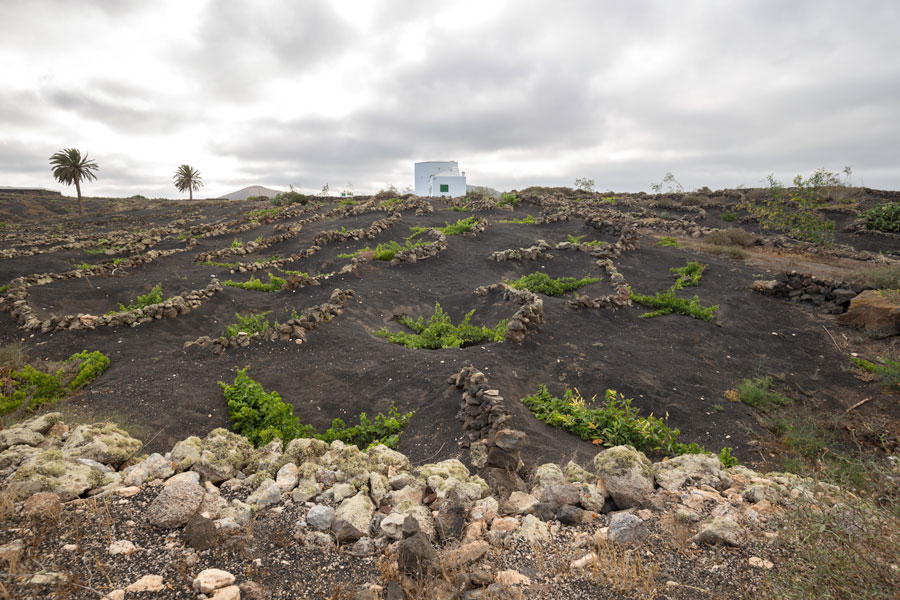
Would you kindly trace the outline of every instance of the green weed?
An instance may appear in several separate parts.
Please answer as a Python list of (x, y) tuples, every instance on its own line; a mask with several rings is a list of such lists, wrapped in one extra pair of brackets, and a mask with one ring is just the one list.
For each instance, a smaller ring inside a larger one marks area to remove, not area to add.
[(570, 234), (567, 237), (567, 241), (572, 244), (583, 245), (594, 247), (598, 247), (605, 243), (601, 240), (583, 241), (586, 235), (574, 236)]
[(900, 361), (895, 361), (881, 357), (883, 364), (874, 363), (861, 358), (851, 356), (851, 360), (859, 367), (867, 372), (872, 373), (880, 377), (883, 384), (887, 389), (896, 392), (900, 392)]
[(27, 364), (20, 370), (11, 370), (7, 382), (0, 382), (0, 416), (17, 410), (25, 403), (27, 410), (32, 411), (46, 404), (52, 404), (83, 387), (104, 372), (110, 364), (109, 358), (98, 351), (91, 352), (84, 351), (72, 355), (64, 361), (63, 366), (54, 373), (44, 373)]
[(505, 206), (509, 206), (516, 207), (520, 201), (515, 194), (511, 193), (502, 193), (500, 200), (496, 204), (497, 207)]
[(765, 413), (771, 412), (777, 408), (785, 406), (789, 404), (790, 400), (784, 396), (772, 390), (772, 377), (764, 376), (766, 377), (756, 377), (752, 379), (745, 379), (739, 384), (736, 387), (738, 399), (745, 404), (752, 406)]
[(664, 247), (681, 247), (681, 245), (677, 239), (673, 237), (668, 236), (664, 236), (657, 242), (657, 246)]

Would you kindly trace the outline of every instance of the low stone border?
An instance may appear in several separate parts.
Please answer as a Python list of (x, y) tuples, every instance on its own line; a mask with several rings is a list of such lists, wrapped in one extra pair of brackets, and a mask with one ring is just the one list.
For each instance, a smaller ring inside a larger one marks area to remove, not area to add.
[(435, 229), (429, 229), (426, 235), (430, 237), (433, 241), (426, 245), (413, 248), (403, 249), (397, 252), (394, 257), (389, 263), (393, 266), (402, 263), (408, 263), (413, 264), (433, 257), (447, 249), (447, 238), (443, 233)]
[(554, 256), (548, 252), (552, 248), (545, 240), (539, 239), (531, 246), (526, 248), (510, 249), (492, 252), (488, 258), (497, 262), (502, 262), (516, 260), (527, 260), (531, 261), (542, 260), (552, 260)]
[(573, 299), (568, 301), (567, 307), (578, 310), (585, 308), (598, 309), (609, 309), (616, 310), (623, 307), (632, 305), (630, 297), (630, 287), (610, 259), (601, 259), (595, 264), (605, 270), (615, 291), (613, 294), (597, 297), (592, 299), (586, 295), (580, 295)]
[(852, 299), (865, 290), (874, 288), (868, 286), (838, 281), (821, 279), (809, 274), (803, 274), (795, 270), (794, 271), (777, 273), (776, 279), (767, 281), (759, 280), (753, 282), (750, 289), (771, 297), (789, 300), (793, 302), (809, 302), (831, 314), (843, 314), (849, 306)]
[(20, 326), (27, 330), (38, 330), (42, 333), (67, 329), (75, 330), (82, 329), (93, 329), (104, 326), (117, 327), (128, 326), (133, 327), (155, 320), (166, 318), (173, 318), (181, 314), (186, 314), (212, 298), (214, 294), (221, 291), (223, 287), (214, 278), (211, 283), (202, 289), (185, 292), (167, 299), (163, 302), (134, 310), (99, 316), (82, 313), (75, 315), (58, 316), (54, 314), (44, 320), (39, 320), (27, 302), (27, 288), (17, 288), (16, 298), (20, 297), (23, 291), (25, 297), (13, 300), (11, 294), (4, 300), (5, 306)]
[(505, 283), (499, 283), (488, 286), (481, 286), (474, 291), (476, 296), (482, 297), (492, 292), (500, 292), (505, 300), (510, 300), (522, 305), (507, 322), (508, 330), (504, 340), (515, 343), (520, 343), (524, 341), (527, 331), (535, 329), (544, 322), (543, 300), (536, 294), (530, 291), (514, 289)]
[(462, 448), (468, 448), (472, 442), (482, 440), (502, 429), (506, 428), (511, 416), (504, 406), (504, 400), (497, 389), (490, 389), (486, 376), (471, 365), (467, 365), (456, 374), (450, 377), (447, 382), (462, 390), (460, 401), (460, 408), (457, 419), (463, 422), (462, 427), (464, 438), (457, 443)]
[(320, 325), (331, 321), (341, 314), (348, 298), (353, 297), (354, 293), (351, 289), (344, 290), (334, 289), (331, 294), (329, 301), (303, 310), (301, 316), (297, 319), (291, 319), (278, 327), (277, 331), (271, 329), (262, 333), (247, 334), (242, 332), (235, 336), (212, 338), (208, 336), (203, 336), (192, 342), (186, 342), (183, 347), (188, 348), (192, 346), (208, 347), (216, 354), (220, 354), (228, 349), (248, 346), (252, 340), (281, 341), (294, 340), (296, 344), (301, 344), (306, 341), (307, 332), (315, 329)]

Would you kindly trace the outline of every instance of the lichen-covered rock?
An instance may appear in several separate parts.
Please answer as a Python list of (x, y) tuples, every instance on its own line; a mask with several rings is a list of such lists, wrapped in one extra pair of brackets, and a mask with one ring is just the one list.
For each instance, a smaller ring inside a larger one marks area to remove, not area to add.
[(202, 441), (200, 459), (191, 467), (194, 471), (199, 472), (202, 478), (215, 484), (230, 478), (234, 476), (246, 466), (253, 453), (253, 448), (245, 438), (222, 428), (212, 430)]
[(368, 482), (370, 464), (368, 456), (353, 445), (347, 445), (336, 439), (331, 445), (328, 450), (319, 460), (320, 464), (335, 472), (336, 481), (352, 484), (358, 488)]
[(202, 442), (200, 438), (195, 436), (190, 436), (187, 439), (177, 442), (171, 451), (170, 456), (171, 461), (175, 463), (178, 471), (184, 471), (189, 469), (200, 460), (202, 449)]
[(268, 477), (261, 482), (257, 488), (247, 499), (247, 504), (258, 508), (262, 508), (280, 503), (281, 499), (281, 489), (273, 479)]
[(139, 486), (145, 482), (155, 479), (165, 479), (173, 475), (174, 470), (172, 462), (166, 459), (158, 453), (154, 453), (141, 462), (126, 469), (124, 473), (124, 484), (130, 486)]
[(563, 471), (566, 481), (573, 483), (596, 483), (597, 477), (573, 461), (569, 461), (564, 468)]
[(652, 465), (645, 455), (631, 446), (615, 446), (597, 454), (594, 459), (594, 466), (598, 474), (602, 479), (614, 502), (619, 509), (624, 509), (639, 505), (654, 491), (654, 478)]
[(720, 462), (717, 456), (708, 454), (686, 454), (654, 464), (654, 474), (656, 482), (660, 487), (669, 490), (677, 490), (687, 484), (693, 486), (708, 485), (720, 491), (727, 489), (731, 486), (732, 480), (723, 470)]
[(539, 466), (536, 470), (533, 477), (533, 487), (535, 491), (539, 488), (545, 488), (554, 485), (558, 485), (566, 483), (566, 478), (562, 470), (558, 465), (552, 463), (548, 463)]
[(41, 449), (28, 445), (16, 445), (8, 448), (0, 453), (0, 470), (3, 470), (19, 466), (23, 461), (32, 456), (41, 452)]
[(23, 422), (18, 425), (11, 428), (22, 427), (43, 435), (47, 435), (51, 428), (62, 421), (62, 413), (56, 412), (52, 413), (47, 413), (30, 419)]
[(21, 465), (10, 478), (8, 489), (15, 498), (24, 498), (39, 492), (54, 492), (65, 502), (81, 496), (89, 490), (107, 484), (106, 474), (90, 466), (66, 456), (58, 449), (49, 449), (32, 456)]
[(580, 499), (579, 502), (584, 509), (596, 512), (601, 512), (607, 500), (610, 496), (608, 491), (604, 485), (596, 485), (588, 483), (584, 483), (581, 487)]
[(280, 467), (284, 464), (282, 449), (283, 445), (281, 439), (275, 438), (264, 446), (254, 451), (250, 457), (247, 464), (243, 469), (249, 472), (258, 472), (265, 471), (271, 476), (275, 475)]
[(6, 429), (0, 431), (0, 451), (3, 451), (10, 447), (18, 445), (36, 446), (44, 440), (44, 436), (42, 434), (25, 427), (19, 426)]
[(300, 465), (308, 461), (315, 463), (317, 459), (323, 455), (328, 449), (328, 445), (321, 440), (309, 438), (299, 438), (290, 441), (285, 449), (282, 460), (293, 462)]
[(786, 490), (781, 486), (773, 482), (757, 482), (750, 485), (741, 491), (741, 496), (744, 501), (753, 504), (766, 500), (773, 502), (777, 501), (786, 494)]
[(733, 520), (725, 517), (713, 517), (712, 519), (701, 524), (699, 532), (691, 539), (697, 543), (718, 544), (723, 544), (738, 547), (744, 544), (746, 537), (746, 533), (743, 527)]
[(393, 467), (395, 471), (402, 471), (410, 469), (410, 463), (408, 458), (401, 453), (391, 449), (382, 444), (380, 444), (369, 449), (367, 453), (370, 459), (372, 469), (386, 476), (389, 467)]
[(86, 458), (117, 467), (140, 450), (142, 443), (114, 424), (110, 423), (97, 423), (90, 425), (80, 425), (70, 432), (69, 437), (61, 449), (66, 456)]
[(369, 534), (371, 520), (375, 507), (367, 494), (361, 492), (343, 501), (336, 511), (332, 529), (340, 543), (354, 541)]
[(376, 505), (381, 503), (381, 502), (388, 494), (390, 490), (390, 486), (386, 476), (377, 472), (371, 472), (369, 478), (369, 493)]
[(294, 489), (299, 481), (299, 470), (296, 464), (292, 462), (286, 463), (277, 471), (275, 480), (277, 484), (283, 492), (289, 492)]
[(608, 535), (609, 541), (617, 543), (632, 543), (646, 536), (647, 530), (643, 520), (636, 515), (626, 512), (618, 512), (613, 514), (609, 522)]
[(416, 473), (421, 477), (427, 480), (429, 477), (436, 476), (442, 479), (448, 479), (452, 477), (458, 481), (469, 481), (470, 473), (463, 463), (457, 459), (449, 459), (437, 463), (422, 465), (416, 469)]

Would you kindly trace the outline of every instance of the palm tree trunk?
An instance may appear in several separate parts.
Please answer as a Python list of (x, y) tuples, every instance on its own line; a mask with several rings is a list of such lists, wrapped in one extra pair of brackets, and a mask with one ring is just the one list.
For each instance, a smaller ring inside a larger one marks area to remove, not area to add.
[(80, 187), (80, 183), (78, 179), (76, 179), (75, 182), (80, 211), (80, 215), (83, 216), (84, 214), (84, 208), (81, 190)]
[(192, 188), (189, 188), (189, 200), (192, 201)]

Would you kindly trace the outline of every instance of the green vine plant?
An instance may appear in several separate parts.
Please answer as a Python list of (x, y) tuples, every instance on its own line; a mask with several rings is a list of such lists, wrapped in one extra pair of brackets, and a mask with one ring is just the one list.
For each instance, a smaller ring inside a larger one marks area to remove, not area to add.
[(674, 247), (678, 248), (682, 246), (677, 239), (673, 237), (669, 236), (664, 236), (657, 242), (657, 246), (664, 247)]
[(532, 215), (528, 215), (522, 218), (516, 219), (507, 219), (499, 220), (498, 223), (511, 224), (535, 224), (537, 219)]
[(416, 321), (406, 315), (398, 318), (399, 323), (415, 333), (409, 333), (404, 331), (392, 332), (386, 328), (376, 331), (374, 335), (384, 338), (390, 342), (414, 349), (461, 348), (485, 342), (499, 342), (505, 338), (507, 331), (507, 320), (502, 320), (493, 328), (471, 324), (471, 319), (475, 311), (469, 311), (459, 325), (454, 325), (449, 315), (443, 311), (439, 303), (436, 302), (434, 315), (426, 322), (421, 315)]
[(163, 289), (161, 284), (157, 284), (146, 294), (138, 296), (135, 302), (126, 306), (120, 303), (118, 309), (107, 312), (106, 315), (110, 315), (122, 312), (132, 311), (144, 308), (151, 305), (163, 303)]
[(23, 366), (21, 370), (11, 370), (6, 377), (0, 378), (0, 416), (15, 411), (24, 405), (29, 412), (36, 410), (44, 405), (52, 404), (80, 389), (98, 377), (108, 368), (110, 361), (107, 356), (97, 351), (90, 352), (86, 350), (72, 355), (64, 361), (63, 366), (53, 373), (46, 373), (28, 365)]
[(367, 246), (352, 253), (346, 253), (338, 254), (338, 258), (345, 259), (352, 259), (364, 252), (373, 252), (374, 259), (384, 261), (389, 261), (393, 260), (398, 252), (425, 246), (429, 245), (429, 242), (417, 242), (413, 243), (408, 238), (402, 246), (397, 242), (392, 240), (386, 243), (381, 243), (373, 250)]
[(268, 272), (269, 282), (265, 283), (260, 279), (252, 275), (248, 281), (244, 282), (239, 282), (231, 280), (226, 280), (223, 285), (246, 290), (273, 293), (279, 291), (286, 282), (286, 280)]
[(605, 242), (601, 240), (584, 241), (586, 234), (578, 236), (574, 236), (568, 233), (567, 237), (567, 241), (572, 244), (589, 246), (590, 247), (598, 247), (604, 244)]
[(334, 419), (331, 426), (323, 433), (319, 434), (312, 425), (302, 423), (293, 413), (293, 407), (282, 400), (277, 391), (266, 392), (262, 385), (248, 376), (246, 367), (239, 370), (233, 383), (218, 382), (223, 391), (228, 407), (233, 429), (246, 438), (256, 447), (264, 446), (275, 439), (280, 439), (284, 448), (292, 439), (313, 438), (330, 443), (337, 440), (365, 449), (381, 444), (393, 448), (397, 446), (400, 434), (407, 425), (413, 413), (400, 414), (392, 404), (387, 414), (378, 413), (373, 421), (361, 412), (358, 425), (348, 426), (339, 418)]
[(266, 318), (272, 311), (267, 311), (262, 313), (243, 315), (239, 313), (235, 313), (236, 322), (226, 327), (225, 337), (234, 337), (243, 332), (249, 335), (256, 333), (263, 333), (269, 330), (272, 326)]
[[(458, 235), (469, 232), (482, 220), (478, 217), (473, 215), (464, 219), (459, 219), (456, 223), (452, 224), (445, 222), (445, 226), (434, 228), (442, 233), (446, 236)], [(411, 240), (427, 232), (430, 228), (426, 227), (414, 226), (410, 228), (411, 234), (406, 240)]]
[(631, 300), (654, 310), (640, 315), (640, 318), (651, 318), (671, 314), (679, 314), (706, 321), (712, 321), (719, 305), (703, 306), (696, 295), (691, 299), (684, 299), (677, 296), (675, 292), (684, 288), (698, 285), (703, 273), (708, 265), (702, 264), (695, 261), (690, 261), (683, 267), (670, 269), (676, 276), (676, 282), (665, 292), (658, 292), (653, 295), (643, 295), (629, 290)]
[[(684, 454), (709, 454), (708, 450), (695, 443), (684, 443), (679, 440), (681, 430), (667, 426), (668, 414), (664, 420), (651, 414), (646, 417), (639, 416), (639, 409), (631, 404), (633, 400), (613, 390), (606, 390), (603, 405), (593, 409), (576, 388), (566, 390), (562, 398), (552, 396), (545, 385), (540, 385), (537, 393), (520, 399), (539, 421), (563, 429), (597, 445), (608, 447), (630, 445), (643, 452), (676, 456)], [(725, 468), (738, 464), (736, 458), (731, 455), (731, 448), (723, 447), (718, 457)], [(596, 395), (589, 403), (595, 403)]]
[(572, 277), (562, 277), (553, 279), (545, 273), (538, 271), (520, 278), (514, 281), (507, 281), (507, 284), (514, 289), (526, 289), (534, 293), (539, 293), (550, 296), (558, 296), (568, 292), (576, 290), (589, 284), (599, 282), (600, 278), (594, 278), (588, 277), (580, 279), (576, 279)]

